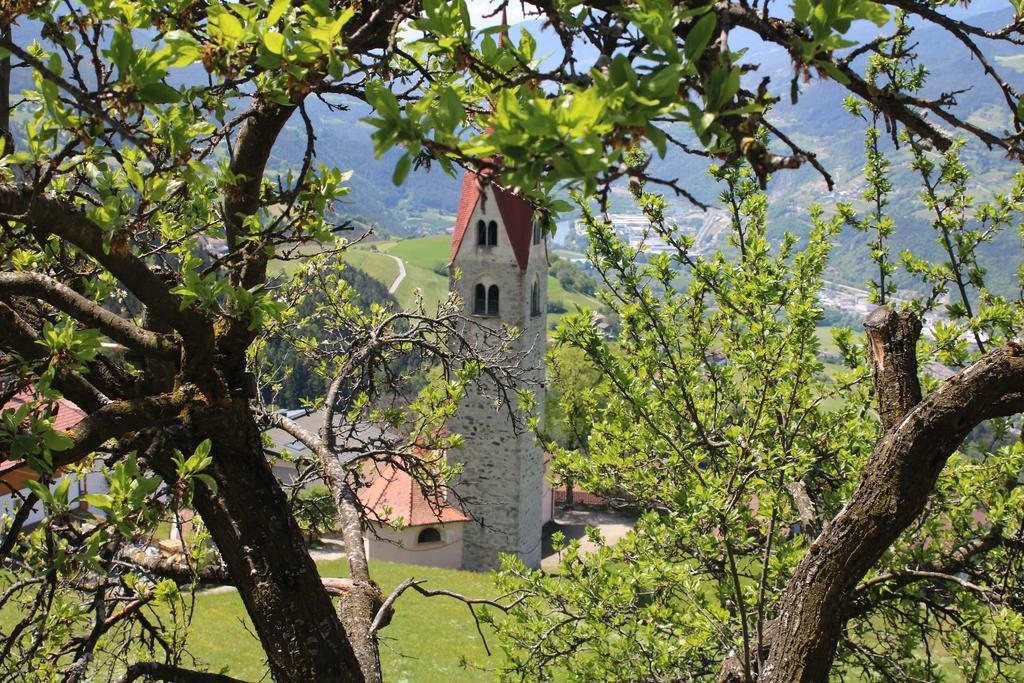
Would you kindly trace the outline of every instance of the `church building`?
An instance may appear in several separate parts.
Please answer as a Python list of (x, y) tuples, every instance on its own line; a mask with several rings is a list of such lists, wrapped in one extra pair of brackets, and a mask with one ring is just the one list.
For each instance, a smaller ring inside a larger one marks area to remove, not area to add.
[[(488, 325), (514, 327), (522, 333), (515, 342), (525, 357), (522, 364), (530, 379), (542, 381), (547, 329), (547, 253), (543, 227), (531, 204), (483, 175), (468, 171), (464, 177), (451, 249), (450, 288), (458, 293), (466, 308), (464, 313)], [(544, 453), (532, 432), (516, 433), (506, 408), (497, 409), (492, 397), (471, 389), (448, 426), (464, 437), (464, 449), (448, 451), (448, 460), (462, 464), (462, 472), (451, 485), (472, 520), (464, 527), (462, 568), (483, 571), (498, 566), (500, 553), (516, 554), (527, 567), (540, 567), (542, 524), (550, 518), (550, 489), (544, 477)], [(544, 393), (539, 384), (531, 387), (536, 396), (536, 405), (543, 411)]]

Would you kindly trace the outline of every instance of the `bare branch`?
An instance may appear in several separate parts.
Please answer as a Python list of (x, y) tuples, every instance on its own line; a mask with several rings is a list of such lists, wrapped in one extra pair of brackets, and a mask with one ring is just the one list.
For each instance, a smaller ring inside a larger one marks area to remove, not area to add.
[(244, 681), (227, 675), (186, 669), (181, 667), (155, 662), (135, 663), (129, 666), (124, 676), (120, 679), (120, 683), (131, 683), (143, 677), (170, 683), (247, 683)]

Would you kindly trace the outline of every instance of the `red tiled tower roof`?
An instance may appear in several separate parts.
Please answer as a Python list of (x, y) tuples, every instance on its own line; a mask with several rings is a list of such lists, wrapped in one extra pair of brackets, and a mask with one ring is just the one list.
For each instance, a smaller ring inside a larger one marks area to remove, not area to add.
[[(512, 193), (491, 180), (488, 184), (493, 191), (499, 213), (516, 257), (517, 262), (521, 269), (527, 268), (532, 241), (534, 210), (531, 204), (524, 199)], [(476, 207), (484, 193), (484, 178), (480, 174), (468, 170), (464, 176), (454, 231), (450, 260), (454, 261), (469, 229), (470, 220)]]

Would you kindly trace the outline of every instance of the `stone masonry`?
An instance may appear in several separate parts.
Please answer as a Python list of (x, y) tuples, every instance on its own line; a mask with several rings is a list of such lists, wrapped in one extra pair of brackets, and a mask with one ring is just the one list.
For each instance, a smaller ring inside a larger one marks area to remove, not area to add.
[[(507, 407), (497, 408), (487, 391), (473, 391), (465, 397), (456, 416), (450, 422), (451, 430), (464, 436), (464, 449), (448, 452), (449, 461), (462, 463), (463, 471), (451, 485), (474, 520), (467, 524), (464, 537), (463, 568), (478, 571), (498, 567), (501, 553), (516, 554), (527, 567), (540, 567), (541, 552), (543, 452), (532, 432), (515, 433)], [(501, 296), (497, 317), (476, 317), (486, 324), (513, 326), (522, 332), (516, 343), (520, 353), (526, 353), (522, 367), (532, 379), (542, 380), (546, 338), (547, 280), (547, 258), (544, 238), (530, 246), (526, 268), (520, 266), (511, 243), (513, 233), (518, 240), (531, 226), (508, 230), (491, 186), (482, 188), (450, 267), (450, 288), (460, 295), (468, 316), (473, 316), (474, 290), (477, 284), (497, 285)], [(476, 225), (479, 220), (498, 222), (498, 238), (495, 246), (477, 245)], [(535, 280), (539, 287), (539, 314), (531, 310), (531, 289)], [(538, 407), (543, 411), (543, 389), (535, 388)]]

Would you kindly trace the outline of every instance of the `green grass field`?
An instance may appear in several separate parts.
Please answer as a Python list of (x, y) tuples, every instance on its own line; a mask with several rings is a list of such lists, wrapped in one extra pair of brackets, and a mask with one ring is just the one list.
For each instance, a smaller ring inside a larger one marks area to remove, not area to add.
[[(411, 589), (399, 597), (391, 624), (380, 631), (380, 649), (385, 680), (395, 683), (448, 683), (452, 681), (481, 682), (494, 680), (494, 670), (505, 660), (491, 633), (484, 629), (492, 654), (488, 655), (469, 610), (462, 602), (446, 597), (425, 598)], [(198, 662), (192, 667), (224, 672), (237, 678), (250, 681), (270, 680), (264, 656), (237, 592), (233, 590), (213, 590), (195, 594), (195, 608), (187, 639), (187, 650)], [(386, 594), (406, 578), (425, 579), (429, 588), (450, 590), (471, 597), (494, 597), (496, 593), (490, 574), (448, 570), (385, 562), (371, 562), (371, 574)], [(348, 574), (344, 560), (317, 563), (321, 576), (339, 577)], [(6, 628), (16, 623), (21, 616), (13, 602), (0, 609), (0, 626)], [(156, 611), (166, 617), (166, 609), (160, 608)]]
[[(490, 681), (494, 679), (493, 671), (503, 660), (495, 642), (489, 642), (493, 655), (488, 656), (467, 606), (453, 599), (442, 597), (427, 598), (408, 590), (397, 601), (395, 615), (390, 625), (381, 631), (380, 649), (385, 680), (395, 683), (446, 683), (450, 681)], [(190, 652), (213, 671), (225, 666), (230, 675), (247, 680), (258, 681), (267, 674), (262, 652), (249, 624), (238, 594), (232, 592), (205, 592), (197, 596), (195, 612), (188, 642)], [(372, 575), (386, 594), (405, 578), (414, 577), (428, 580), (427, 587), (443, 588), (474, 597), (492, 597), (496, 592), (489, 575), (383, 562), (371, 562)], [(317, 563), (322, 576), (344, 576), (347, 571), (344, 560)], [(462, 666), (463, 658), (473, 667)]]

